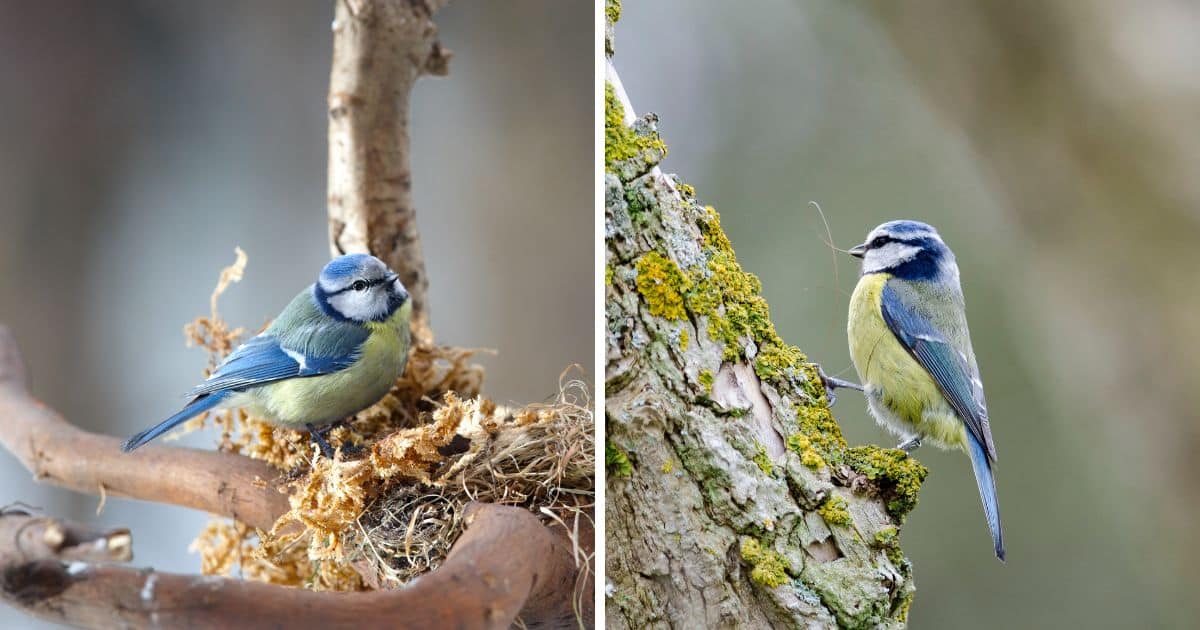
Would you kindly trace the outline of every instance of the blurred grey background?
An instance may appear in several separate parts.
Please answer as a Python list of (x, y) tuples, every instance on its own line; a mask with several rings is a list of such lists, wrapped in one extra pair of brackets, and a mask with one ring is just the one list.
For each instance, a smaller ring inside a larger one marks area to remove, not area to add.
[[(627, 0), (616, 30), (615, 65), (638, 113), (656, 112), (670, 153), (663, 166), (695, 186), (701, 202), (715, 205), (744, 268), (760, 276), (778, 330), (830, 373), (856, 378), (846, 350), (845, 317), (859, 262), (824, 246), (825, 230), (810, 200), (825, 209), (836, 245), (849, 248), (885, 219), (912, 218), (934, 223), (957, 254), (999, 454), (997, 476), (1009, 558), (1005, 566), (994, 559), (967, 457), (925, 447), (917, 455), (932, 471), (902, 533), (902, 546), (914, 563), (917, 591), (910, 618), (912, 628), (1194, 627), (1199, 583), (1193, 540), (1200, 492), (1198, 423), (1200, 340), (1195, 271), (1200, 265), (1200, 180), (1194, 176), (1200, 137), (1199, 10), (1184, 2), (1050, 2), (968, 3), (940, 0), (894, 3), (776, 0), (752, 3)], [(835, 413), (851, 443), (894, 443), (868, 416), (860, 393), (842, 392)]]
[[(222, 313), (232, 324), (257, 329), (315, 276), (329, 256), (326, 231), (326, 99), (331, 49), (332, 1), (146, 2), (0, 2), (0, 301), (0, 321), (13, 329), (25, 354), (35, 394), (86, 429), (125, 436), (174, 412), (207, 363), (204, 351), (185, 348), (181, 326), (206, 311), (218, 273), (240, 245), (250, 256), (246, 277), (221, 300)], [(496, 349), (499, 355), (480, 359), (489, 369), (484, 391), (499, 402), (539, 402), (557, 393), (559, 373), (574, 362), (593, 369), (594, 154), (593, 9), (587, 2), (455, 0), (437, 16), (442, 42), (455, 53), (448, 78), (423, 78), (415, 88), (411, 118), (414, 194), (427, 261), (433, 326), (440, 343)], [(136, 564), (181, 572), (198, 572), (199, 560), (185, 550), (208, 516), (183, 509), (110, 499), (102, 515), (95, 517), (96, 499), (34, 484), (15, 459), (0, 453), (0, 505), (21, 499), (62, 517), (134, 529)], [(0, 606), (0, 628), (36, 624)], [(185, 444), (211, 449), (215, 435), (205, 431), (183, 439)]]

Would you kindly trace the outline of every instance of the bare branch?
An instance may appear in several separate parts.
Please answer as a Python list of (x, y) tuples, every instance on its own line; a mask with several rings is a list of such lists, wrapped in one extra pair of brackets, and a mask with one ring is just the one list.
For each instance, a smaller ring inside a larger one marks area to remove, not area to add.
[(519, 613), (528, 626), (561, 627), (575, 623), (570, 600), (576, 571), (564, 538), (551, 532), (525, 509), (473, 503), (468, 508), (468, 527), (441, 568), (400, 590), (359, 593), (317, 592), (225, 578), (180, 575), (69, 560), (47, 544), (32, 556), (21, 543), (27, 531), (44, 538), (50, 525), (74, 532), (77, 527), (19, 513), (0, 514), (0, 599), (36, 617), (86, 628), (217, 627), (257, 628), (264, 627), (370, 628), (403, 626), (423, 628), (463, 627), (507, 629)]
[(0, 324), (0, 417), (5, 419), (5, 430), (0, 433), (0, 444), (15, 455), (37, 480), (85, 493), (98, 494), (103, 486), (104, 494), (184, 506), (234, 518), (257, 528), (269, 529), (278, 517), (288, 510), (287, 498), (266, 483), (278, 477), (278, 473), (264, 463), (239, 455), (165, 446), (151, 445), (132, 453), (122, 453), (119, 438), (87, 432), (67, 422), (54, 411), (32, 397), (25, 387), (24, 370), (17, 344), (8, 329)]
[(338, 2), (334, 24), (334, 49), (328, 101), (329, 135), (328, 207), (332, 253), (370, 252), (383, 260), (400, 275), (413, 300), (413, 333), (418, 341), (431, 342), (427, 298), (427, 280), (411, 194), (408, 125), (409, 95), (414, 82), (423, 74), (446, 74), (450, 53), (437, 42), (432, 15), (444, 2), (436, 0), (345, 0)]

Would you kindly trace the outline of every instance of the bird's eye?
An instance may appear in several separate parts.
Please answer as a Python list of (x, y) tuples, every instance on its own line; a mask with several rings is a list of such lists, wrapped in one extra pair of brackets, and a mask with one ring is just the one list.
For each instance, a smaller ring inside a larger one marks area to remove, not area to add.
[(356, 291), (363, 291), (367, 289), (368, 283), (363, 280), (356, 280), (351, 286), (352, 289)]
[(880, 236), (873, 239), (870, 243), (870, 248), (877, 248), (882, 246), (888, 242), (889, 238), (886, 236)]

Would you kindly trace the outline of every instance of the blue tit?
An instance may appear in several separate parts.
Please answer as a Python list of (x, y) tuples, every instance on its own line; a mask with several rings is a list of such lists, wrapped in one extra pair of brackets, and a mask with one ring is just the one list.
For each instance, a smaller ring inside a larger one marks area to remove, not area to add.
[(128, 453), (196, 415), (216, 408), (239, 407), (283, 427), (309, 431), (327, 457), (332, 457), (332, 450), (317, 428), (342, 420), (377, 402), (389, 391), (405, 367), (410, 344), (411, 299), (398, 277), (381, 260), (366, 254), (346, 254), (331, 261), (322, 270), (317, 282), (300, 292), (267, 329), (233, 351), (208, 378), (189, 393), (190, 401), (182, 410), (154, 426), (128, 439), (121, 448)]
[(965, 316), (965, 305), (954, 255), (933, 227), (917, 221), (901, 220), (884, 223), (871, 231), (865, 242), (847, 251), (862, 260), (862, 273), (849, 305), (848, 336), (851, 356), (863, 385), (870, 412), (879, 424), (902, 438), (899, 448), (910, 451), (926, 442), (942, 448), (965, 450), (970, 458), (997, 558), (1004, 560), (1005, 553), (992, 468), (997, 459), (984, 394)]

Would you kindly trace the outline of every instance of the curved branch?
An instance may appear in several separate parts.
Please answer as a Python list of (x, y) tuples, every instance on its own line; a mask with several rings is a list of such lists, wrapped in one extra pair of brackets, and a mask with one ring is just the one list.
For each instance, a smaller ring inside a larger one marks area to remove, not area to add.
[(370, 252), (383, 260), (400, 275), (413, 300), (413, 332), (418, 341), (432, 341), (428, 320), (427, 279), (412, 199), (407, 126), (410, 90), (421, 74), (446, 74), (450, 53), (436, 41), (437, 29), (430, 17), (445, 2), (438, 0), (345, 0), (338, 2), (334, 24), (334, 49), (328, 101), (329, 128), (328, 207), (331, 247), (335, 255), (350, 252)]
[(119, 438), (87, 432), (69, 423), (54, 411), (32, 397), (26, 388), (23, 364), (15, 341), (7, 328), (0, 324), (0, 417), (5, 419), (5, 430), (0, 433), (0, 444), (18, 458), (37, 480), (85, 493), (98, 493), (183, 506), (234, 518), (260, 529), (270, 529), (277, 518), (289, 509), (286, 497), (268, 484), (279, 475), (266, 464), (240, 455), (166, 446), (152, 445), (132, 453), (122, 453)]
[[(0, 599), (36, 616), (84, 627), (218, 626), (253, 627), (292, 622), (323, 627), (387, 626), (402, 618), (415, 627), (507, 627), (519, 612), (526, 622), (558, 626), (591, 617), (591, 583), (588, 563), (574, 557), (568, 531), (547, 527), (526, 509), (474, 503), (467, 507), (466, 529), (441, 567), (401, 590), (350, 594), (322, 593), (230, 579), (166, 574), (147, 570), (85, 565), (79, 562), (127, 561), (131, 555), (131, 539), (127, 529), (104, 533), (17, 511), (0, 512)], [(79, 430), (29, 395), (19, 351), (8, 329), (0, 324), (0, 414), (8, 423), (0, 442), (41, 480), (82, 492), (98, 492), (179, 505), (235, 518), (264, 530), (288, 509), (287, 498), (263, 482), (276, 476), (265, 464), (237, 455), (171, 447), (150, 447), (129, 455), (119, 450), (119, 439)], [(591, 529), (574, 533), (590, 553)]]
[[(317, 592), (225, 578), (180, 575), (69, 560), (49, 546), (32, 556), (18, 542), (18, 535), (51, 521), (19, 513), (0, 514), (0, 599), (36, 617), (86, 628), (217, 627), (288, 627), (357, 628), (395, 627), (400, 619), (405, 627), (428, 628), (461, 627), (507, 629), (519, 613), (527, 624), (559, 628), (575, 619), (570, 600), (576, 570), (562, 536), (554, 535), (526, 510), (489, 504), (470, 504), (467, 514), (468, 527), (442, 567), (401, 590), (360, 593)], [(513, 553), (514, 540), (521, 542), (521, 553)]]

